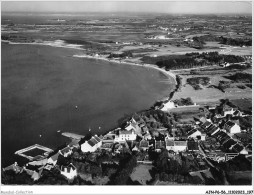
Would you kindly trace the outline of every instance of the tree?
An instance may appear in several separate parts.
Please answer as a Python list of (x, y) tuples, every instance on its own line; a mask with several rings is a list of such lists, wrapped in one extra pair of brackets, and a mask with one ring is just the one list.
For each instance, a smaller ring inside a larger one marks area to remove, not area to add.
[(170, 167), (169, 168), (168, 157), (168, 151), (166, 149), (162, 149), (162, 150), (157, 159), (155, 163), (156, 166), (160, 173), (161, 172), (168, 172), (168, 171)]

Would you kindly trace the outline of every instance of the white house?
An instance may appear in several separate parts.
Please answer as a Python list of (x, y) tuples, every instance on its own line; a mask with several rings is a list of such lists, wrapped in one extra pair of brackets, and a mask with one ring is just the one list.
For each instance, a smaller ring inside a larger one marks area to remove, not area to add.
[(165, 140), (166, 144), (166, 149), (169, 150), (173, 150), (175, 152), (186, 151), (187, 147), (187, 141), (175, 141), (171, 139), (167, 139)]
[(168, 111), (170, 109), (175, 108), (175, 106), (174, 102), (170, 101), (168, 101), (164, 103), (163, 104), (160, 109), (160, 110), (164, 111)]
[(115, 142), (125, 142), (126, 140), (128, 141), (132, 141), (136, 140), (137, 135), (134, 133), (134, 130), (126, 131), (128, 130), (120, 130), (119, 133), (119, 135), (115, 137)]
[(141, 136), (141, 129), (138, 124), (133, 117), (130, 121), (128, 121), (124, 129), (128, 131), (129, 131), (133, 130), (136, 134), (140, 134)]
[(72, 151), (70, 147), (68, 146), (66, 147), (61, 150), (59, 150), (59, 154), (64, 155), (62, 156), (67, 157), (72, 154)]
[(224, 128), (227, 132), (231, 134), (240, 133), (241, 131), (241, 129), (239, 125), (235, 123), (231, 122), (233, 121), (227, 121), (229, 122), (225, 123)]
[(198, 135), (199, 136), (201, 137), (202, 134), (201, 131), (200, 131), (197, 129), (193, 129), (191, 130), (187, 133), (188, 137), (188, 138), (192, 138), (196, 139)]
[(225, 107), (224, 105), (222, 110), (221, 115), (225, 117), (227, 115), (232, 115), (235, 111), (233, 108), (227, 105), (225, 105)]
[(187, 147), (187, 141), (174, 141), (174, 150), (175, 152), (186, 151)]
[(102, 144), (102, 140), (96, 135), (94, 136), (92, 136), (90, 140), (87, 141), (87, 140), (83, 143), (81, 143), (81, 151), (84, 152), (94, 152), (99, 148), (100, 148)]
[(77, 170), (75, 166), (71, 163), (67, 166), (61, 166), (61, 174), (68, 178), (69, 179), (73, 179), (76, 175), (77, 177)]
[(60, 156), (59, 152), (55, 154), (48, 158), (47, 164), (51, 164), (55, 166), (57, 162), (58, 158), (59, 154)]
[(205, 141), (206, 139), (206, 133), (201, 133), (201, 141)]

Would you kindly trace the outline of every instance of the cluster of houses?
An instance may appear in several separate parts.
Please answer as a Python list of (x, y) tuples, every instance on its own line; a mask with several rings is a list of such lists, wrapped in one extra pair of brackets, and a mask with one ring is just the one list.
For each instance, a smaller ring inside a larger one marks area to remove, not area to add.
[[(59, 158), (61, 155), (64, 159), (65, 158), (72, 154), (72, 150), (75, 146), (71, 147), (68, 144), (68, 146), (51, 155), (47, 158), (41, 160), (28, 162), (28, 163), (21, 167), (16, 162), (13, 164), (3, 169), (3, 171), (13, 170), (16, 173), (20, 173), (25, 172), (30, 176), (33, 181), (37, 181), (43, 174), (43, 170), (49, 170), (49, 171), (56, 166)], [(62, 165), (58, 168), (60, 168), (60, 173), (66, 177), (66, 178), (71, 180), (72, 179), (76, 176), (77, 176), (77, 171), (76, 167), (72, 164), (71, 163), (67, 165)]]
[(214, 117), (212, 119), (208, 119), (204, 117), (200, 118), (197, 122), (200, 128), (199, 131), (200, 136), (204, 131), (207, 137), (200, 142), (200, 147), (205, 154), (210, 158), (217, 161), (226, 161), (231, 159), (240, 154), (246, 155), (247, 157), (252, 154), (252, 149), (251, 143), (252, 137), (251, 133), (246, 132), (246, 130), (241, 128), (239, 124), (239, 120), (234, 120), (233, 117), (243, 117), (247, 115), (237, 109), (226, 104), (221, 107), (217, 108), (217, 112), (214, 113)]
[[(196, 118), (195, 123), (192, 123), (190, 130), (186, 132), (186, 135), (178, 136), (174, 135), (172, 132), (179, 130), (176, 128), (172, 129), (170, 134), (167, 128), (160, 128), (156, 130), (157, 134), (152, 133), (147, 126), (147, 122), (156, 122), (155, 118), (144, 120), (142, 119), (136, 120), (132, 117), (122, 128), (118, 128), (104, 135), (99, 136), (95, 135), (88, 139), (80, 139), (82, 140), (73, 139), (69, 145), (62, 149), (50, 155), (46, 158), (38, 161), (33, 161), (28, 163), (22, 167), (19, 167), (17, 163), (15, 163), (3, 169), (3, 171), (12, 170), (16, 173), (19, 173), (25, 171), (35, 181), (41, 177), (44, 169), (51, 171), (50, 170), (58, 165), (60, 172), (65, 177), (70, 180), (76, 177), (78, 173), (76, 167), (72, 164), (64, 165), (58, 164), (59, 158), (66, 158), (72, 154), (74, 148), (78, 148), (82, 153), (94, 153), (105, 150), (113, 154), (120, 153), (124, 148), (128, 148), (129, 151), (141, 151), (148, 154), (141, 160), (137, 162), (149, 162), (148, 150), (152, 150), (156, 152), (161, 152), (162, 149), (166, 149), (170, 154), (176, 156), (180, 153), (183, 155), (192, 155), (193, 153), (197, 154), (200, 163), (204, 163), (202, 159), (207, 158), (220, 162), (229, 160), (240, 154), (246, 155), (246, 158), (252, 155), (251, 134), (249, 134), (240, 127), (239, 122), (231, 119), (227, 116), (245, 116), (244, 113), (225, 104), (222, 108), (217, 110), (212, 118), (207, 117)], [(210, 109), (211, 112), (215, 109)]]

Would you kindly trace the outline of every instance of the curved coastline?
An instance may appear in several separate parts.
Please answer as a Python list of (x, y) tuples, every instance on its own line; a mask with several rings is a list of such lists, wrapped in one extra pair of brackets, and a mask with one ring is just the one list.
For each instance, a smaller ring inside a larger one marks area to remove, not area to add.
[[(98, 55), (93, 56), (84, 54), (80, 55), (77, 54), (72, 56), (73, 57), (82, 58), (86, 58), (96, 60), (100, 60), (110, 62), (112, 62), (118, 65), (125, 64), (125, 65), (136, 66), (154, 69), (161, 72), (162, 73), (166, 76), (167, 76), (168, 80), (167, 82), (171, 82), (172, 84), (172, 78), (173, 80), (175, 85), (166, 97), (161, 98), (163, 99), (155, 100), (155, 102), (169, 100), (173, 97), (174, 93), (178, 90), (179, 86), (179, 83), (176, 75), (169, 71), (167, 71), (164, 69), (160, 68), (155, 65), (149, 64), (142, 64), (131, 62), (127, 62), (122, 60), (110, 59), (105, 56), (105, 57), (98, 56)], [(62, 45), (57, 45), (45, 43), (18, 43), (9, 41), (5, 41), (1, 40), (5, 43), (12, 44), (37, 45), (39, 45), (55, 47), (59, 47), (68, 49), (83, 50), (83, 51), (86, 50), (82, 48), (81, 49), (79, 45), (75, 46), (72, 45), (71, 47)], [(101, 134), (101, 135), (105, 135), (106, 134), (110, 131), (112, 131), (112, 129), (108, 129), (106, 132), (102, 133)], [(149, 109), (153, 106), (152, 104), (150, 108), (147, 108)], [(114, 129), (118, 127), (113, 128)]]
[[(112, 60), (105, 57), (100, 57), (83, 54), (81, 55), (76, 54), (78, 55), (73, 55), (73, 57), (84, 58), (97, 59), (115, 63), (120, 64), (124, 64), (138, 66), (144, 67), (151, 68), (155, 69), (163, 73), (169, 78), (173, 78), (176, 85), (177, 85), (176, 76), (176, 75), (171, 72), (167, 71), (164, 69), (160, 68), (155, 65), (149, 64), (142, 64), (134, 63), (118, 60)], [(55, 47), (65, 48), (70, 49), (81, 50), (85, 51), (85, 49), (81, 48), (81, 45), (67, 44), (62, 44), (64, 43), (58, 44), (56, 39), (56, 42), (49, 42), (51, 41), (46, 42), (42, 42), (22, 43), (9, 41), (5, 40), (1, 40), (2, 42), (10, 44), (17, 44), (36, 45), (41, 45)]]

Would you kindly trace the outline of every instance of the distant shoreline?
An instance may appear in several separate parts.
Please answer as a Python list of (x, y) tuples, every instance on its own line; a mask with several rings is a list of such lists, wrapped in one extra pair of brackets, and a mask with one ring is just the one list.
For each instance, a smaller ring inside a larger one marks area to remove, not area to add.
[[(174, 73), (167, 71), (164, 69), (160, 68), (155, 65), (149, 64), (141, 64), (129, 62), (113, 59), (112, 60), (105, 57), (93, 56), (85, 54), (80, 55), (76, 54), (77, 55), (73, 55), (73, 57), (82, 58), (102, 60), (119, 64), (125, 64), (133, 66), (137, 66), (151, 68), (159, 71), (166, 75), (169, 80), (173, 78), (175, 86), (179, 85), (178, 84), (176, 79), (176, 75)], [(40, 43), (38, 42), (24, 43), (14, 42), (6, 40), (2, 40), (2, 42), (14, 45), (17, 44), (17, 45), (21, 44), (28, 45), (36, 45), (49, 46), (59, 48), (73, 49), (86, 51), (85, 49), (81, 48), (82, 45), (69, 44), (61, 45), (64, 41), (60, 40), (56, 40), (55, 42), (49, 41)], [(171, 91), (169, 96), (173, 97), (172, 96), (172, 92)], [(169, 98), (167, 97), (166, 97), (162, 99)], [(175, 91), (174, 89), (173, 93)], [(60, 41), (60, 45), (59, 43)]]

